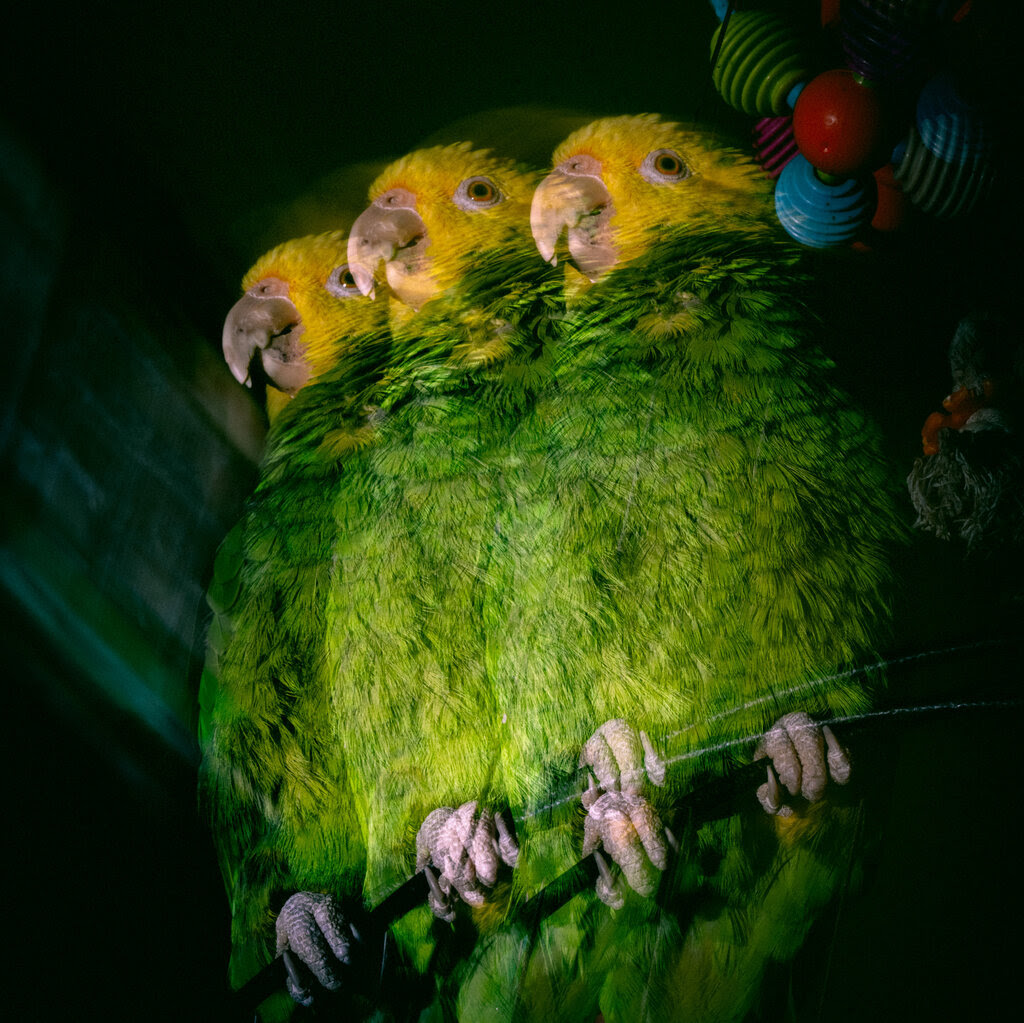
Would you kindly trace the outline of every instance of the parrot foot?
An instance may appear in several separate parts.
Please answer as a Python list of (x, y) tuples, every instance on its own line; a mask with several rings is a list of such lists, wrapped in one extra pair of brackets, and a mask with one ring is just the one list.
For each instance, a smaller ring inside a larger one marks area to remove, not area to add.
[[(640, 895), (651, 896), (657, 889), (661, 872), (667, 868), (667, 845), (660, 819), (651, 804), (637, 792), (612, 792), (603, 793), (589, 809), (584, 826), (583, 855), (599, 854), (602, 846), (620, 868), (628, 884)], [(600, 898), (613, 908), (620, 908), (624, 900), (612, 882), (603, 857), (597, 860), (599, 875), (596, 891)]]
[(336, 899), (328, 894), (313, 892), (297, 892), (288, 898), (277, 917), (276, 926), (276, 955), (282, 957), (287, 974), (287, 989), (294, 1001), (307, 1008), (315, 1001), (311, 981), (313, 977), (327, 991), (336, 991), (344, 981), (340, 967), (350, 965), (354, 942), (361, 940), (358, 931), (345, 918)]
[(621, 908), (625, 900), (599, 850), (602, 846), (620, 868), (628, 884), (641, 895), (651, 896), (657, 888), (661, 872), (667, 867), (667, 846), (678, 848), (675, 838), (662, 824), (652, 805), (641, 793), (645, 778), (658, 787), (664, 784), (666, 767), (645, 732), (635, 730), (623, 719), (612, 719), (601, 726), (585, 743), (579, 759), (580, 767), (589, 767), (591, 774), (582, 801), (587, 813), (584, 828), (583, 856), (594, 854), (599, 874), (595, 892), (611, 908)]
[(429, 889), (428, 902), (434, 915), (449, 922), (454, 919), (455, 910), (450, 897), (453, 890), (468, 905), (481, 906), (486, 900), (485, 888), (494, 887), (501, 863), (514, 868), (518, 858), (518, 846), (512, 826), (501, 812), (496, 813), (486, 808), (478, 810), (476, 801), (469, 801), (457, 808), (441, 807), (427, 816), (416, 835), (417, 870), (423, 870)]
[(804, 712), (794, 712), (781, 717), (762, 738), (755, 751), (755, 759), (768, 758), (767, 779), (757, 790), (758, 799), (767, 813), (782, 817), (792, 816), (795, 811), (785, 800), (782, 786), (794, 797), (799, 795), (809, 802), (817, 801), (824, 795), (829, 779), (840, 785), (848, 783), (852, 769), (849, 754), (836, 737), (828, 725), (821, 726)]
[[(663, 786), (665, 779), (666, 765), (657, 754), (646, 732), (634, 730), (624, 719), (611, 719), (600, 726), (584, 744), (579, 760), (579, 767), (589, 767), (603, 791), (639, 791), (646, 776), (654, 785)], [(584, 805), (589, 807), (588, 794), (584, 794)]]

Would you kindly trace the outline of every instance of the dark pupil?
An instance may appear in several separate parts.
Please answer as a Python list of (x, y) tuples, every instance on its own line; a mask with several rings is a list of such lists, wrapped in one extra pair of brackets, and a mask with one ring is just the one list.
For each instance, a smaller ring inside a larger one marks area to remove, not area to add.
[(471, 187), (471, 196), (476, 199), (488, 199), (491, 195), (491, 191), (490, 186), (483, 182), (476, 182)]
[(343, 287), (354, 287), (355, 283), (354, 278), (351, 272), (346, 270), (341, 275), (341, 282)]
[(671, 156), (663, 155), (656, 160), (656, 166), (659, 171), (666, 174), (671, 174), (678, 173), (679, 169), (679, 163), (677, 159)]

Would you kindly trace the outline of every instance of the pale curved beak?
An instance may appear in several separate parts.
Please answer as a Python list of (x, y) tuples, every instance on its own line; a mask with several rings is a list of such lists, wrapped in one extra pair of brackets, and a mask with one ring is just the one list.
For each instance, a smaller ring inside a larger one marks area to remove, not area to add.
[(288, 284), (278, 278), (268, 277), (254, 284), (233, 306), (226, 317), (222, 334), (222, 347), (225, 359), (235, 379), (246, 386), (252, 387), (252, 367), (257, 358), (272, 385), (289, 394), (294, 394), (308, 381), (310, 370), (302, 340), (304, 329), (300, 313), (288, 297)]
[(359, 291), (372, 298), (375, 294), (375, 279), (379, 266), (383, 263), (387, 269), (396, 255), (404, 250), (407, 262), (417, 265), (422, 262), (422, 249), (426, 247), (427, 233), (423, 220), (415, 210), (415, 196), (403, 189), (393, 189), (378, 197), (356, 220), (351, 229), (348, 244), (348, 265)]
[(545, 177), (535, 191), (531, 206), (531, 228), (536, 245), (542, 257), (552, 265), (557, 265), (557, 249), (563, 232), (567, 232), (568, 251), (576, 265), (592, 282), (616, 264), (619, 256), (611, 240), (610, 220), (614, 210), (611, 196), (599, 173), (572, 171), (567, 165), (576, 161), (568, 160)]

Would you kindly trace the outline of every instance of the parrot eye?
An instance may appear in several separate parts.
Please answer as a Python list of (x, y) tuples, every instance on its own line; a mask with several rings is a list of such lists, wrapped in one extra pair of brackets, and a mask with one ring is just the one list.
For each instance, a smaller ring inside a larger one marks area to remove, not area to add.
[(361, 294), (354, 277), (347, 264), (343, 264), (333, 269), (325, 282), (325, 288), (331, 294), (340, 298), (359, 297)]
[(502, 197), (495, 183), (489, 178), (482, 176), (476, 176), (464, 180), (459, 186), (454, 196), (455, 203), (461, 208), (467, 210), (477, 210), (490, 207), (498, 203)]
[(676, 151), (669, 149), (660, 149), (649, 153), (641, 165), (640, 172), (645, 179), (653, 183), (670, 183), (685, 179), (691, 175), (684, 161)]

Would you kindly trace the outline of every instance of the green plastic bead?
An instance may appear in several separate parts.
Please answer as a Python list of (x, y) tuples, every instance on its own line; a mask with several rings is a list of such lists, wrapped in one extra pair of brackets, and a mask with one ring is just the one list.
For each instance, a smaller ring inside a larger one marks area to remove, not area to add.
[(798, 33), (784, 18), (767, 11), (736, 12), (715, 31), (710, 43), (713, 57), (724, 24), (726, 28), (726, 35), (712, 73), (713, 83), (724, 100), (735, 108), (749, 115), (761, 117), (788, 113), (787, 96), (795, 85), (811, 77), (812, 71)]

